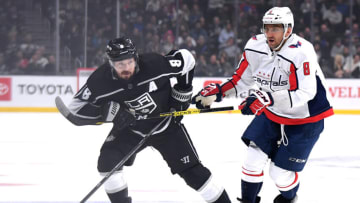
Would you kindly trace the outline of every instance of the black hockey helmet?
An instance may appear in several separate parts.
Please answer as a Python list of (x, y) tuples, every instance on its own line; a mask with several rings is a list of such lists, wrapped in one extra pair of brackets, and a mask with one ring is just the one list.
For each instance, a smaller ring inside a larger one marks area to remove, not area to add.
[(109, 60), (114, 61), (118, 61), (131, 58), (133, 57), (137, 62), (138, 58), (138, 54), (135, 46), (131, 40), (131, 39), (123, 37), (121, 37), (119, 38), (113, 39), (109, 41), (107, 46), (106, 49), (106, 53)]

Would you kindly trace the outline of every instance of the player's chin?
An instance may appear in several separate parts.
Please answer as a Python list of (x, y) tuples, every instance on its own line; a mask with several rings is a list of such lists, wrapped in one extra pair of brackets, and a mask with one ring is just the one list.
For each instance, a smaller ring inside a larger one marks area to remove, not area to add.
[(133, 75), (133, 73), (128, 72), (120, 74), (120, 76), (119, 77), (125, 80), (129, 80)]
[(269, 47), (273, 49), (275, 49), (279, 44), (274, 41), (270, 42), (268, 42)]

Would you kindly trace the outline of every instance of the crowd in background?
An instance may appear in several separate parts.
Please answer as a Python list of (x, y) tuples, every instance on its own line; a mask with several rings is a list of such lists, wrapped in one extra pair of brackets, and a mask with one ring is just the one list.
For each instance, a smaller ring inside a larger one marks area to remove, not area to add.
[[(234, 0), (179, 0), (178, 8), (175, 0), (121, 0), (120, 13), (121, 24), (120, 33), (133, 39), (140, 53), (149, 52), (156, 52), (164, 54), (175, 48), (185, 48), (190, 50), (197, 59), (196, 76), (228, 76), (233, 73), (242, 53), (242, 49), (250, 37), (259, 33), (262, 25), (262, 17), (266, 10), (274, 5), (274, 1), (256, 0), (238, 0), (238, 5), (234, 7)], [(294, 32), (308, 40), (313, 42), (321, 66), (326, 77), (337, 78), (360, 78), (360, 11), (360, 0), (354, 0), (352, 23), (350, 17), (350, 6), (348, 0), (327, 1), (323, 0), (315, 0), (315, 6), (311, 6), (311, 0), (298, 1), (292, 0), (277, 0), (275, 5), (288, 6), (293, 11), (295, 23)], [(0, 28), (1, 32), (0, 49), (0, 74), (56, 74), (54, 51), (48, 50), (40, 43), (33, 43), (31, 34), (24, 31), (22, 26), (26, 20), (21, 11), (26, 9), (23, 1), (13, 0), (3, 0), (0, 9)], [(108, 40), (116, 37), (116, 0), (88, 0), (87, 59), (87, 67), (96, 67), (106, 60), (104, 51)], [(84, 0), (61, 0), (60, 5), (60, 36), (61, 46), (71, 49), (71, 57), (84, 61)], [(32, 0), (30, 5), (41, 9), (41, 17), (49, 21), (51, 34), (55, 32), (55, 1), (45, 0)], [(314, 9), (313, 16), (310, 9)], [(311, 18), (313, 23), (311, 28)]]

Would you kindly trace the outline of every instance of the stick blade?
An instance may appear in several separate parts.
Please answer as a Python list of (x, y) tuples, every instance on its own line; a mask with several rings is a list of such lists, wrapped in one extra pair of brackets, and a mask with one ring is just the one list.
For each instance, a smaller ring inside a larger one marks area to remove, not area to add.
[(55, 103), (57, 108), (62, 115), (67, 118), (68, 118), (71, 113), (62, 100), (58, 95), (55, 99)]

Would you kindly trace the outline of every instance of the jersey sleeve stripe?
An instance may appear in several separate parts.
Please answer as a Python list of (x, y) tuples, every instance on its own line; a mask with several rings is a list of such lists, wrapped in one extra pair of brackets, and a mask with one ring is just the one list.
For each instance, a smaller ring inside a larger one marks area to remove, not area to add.
[(243, 54), (243, 58), (239, 64), (239, 65), (237, 69), (233, 75), (231, 80), (230, 80), (223, 85), (222, 85), (221, 89), (223, 93), (224, 93), (229, 90), (233, 88), (234, 88), (237, 83), (241, 78), (242, 75), (248, 66), (248, 60), (247, 62), (245, 51)]
[(298, 89), (298, 80), (296, 72), (296, 68), (293, 63), (291, 63), (290, 68), (290, 73), (289, 77), (290, 89), (288, 90), (293, 91), (294, 91)]
[(290, 71), (289, 80), (290, 86), (289, 90), (292, 91), (294, 91), (298, 89), (298, 78), (296, 72), (297, 69), (293, 62), (293, 61), (290, 60), (279, 54), (278, 56), (289, 62), (291, 64), (290, 67)]

